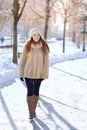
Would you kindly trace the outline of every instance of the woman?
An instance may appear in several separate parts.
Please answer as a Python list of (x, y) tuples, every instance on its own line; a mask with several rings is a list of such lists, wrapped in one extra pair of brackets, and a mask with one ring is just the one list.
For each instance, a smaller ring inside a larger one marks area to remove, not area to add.
[(27, 101), (29, 112), (29, 119), (34, 119), (32, 118), (36, 117), (36, 113), (35, 112), (39, 97), (39, 92), (41, 83), (43, 80), (48, 78), (49, 66), (49, 47), (46, 42), (41, 36), (41, 33), (39, 29), (37, 28), (32, 28), (30, 31), (30, 39), (27, 40), (24, 46), (23, 52), (20, 59), (19, 68), (19, 76), (22, 81), (25, 79), (26, 84), (27, 88)]

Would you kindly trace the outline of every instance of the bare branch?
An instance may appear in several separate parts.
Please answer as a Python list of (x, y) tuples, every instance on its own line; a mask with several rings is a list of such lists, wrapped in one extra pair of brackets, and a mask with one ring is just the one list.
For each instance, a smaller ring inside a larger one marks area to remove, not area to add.
[(19, 20), (22, 14), (27, 1), (28, 0), (24, 0), (24, 3), (22, 8), (18, 17), (18, 21)]
[(52, 0), (52, 3), (50, 7), (50, 11), (52, 9), (54, 5), (58, 0), (54, 0), (53, 2)]
[(44, 18), (44, 16), (40, 15), (41, 14), (36, 11), (29, 5), (30, 9), (38, 16), (41, 18)]

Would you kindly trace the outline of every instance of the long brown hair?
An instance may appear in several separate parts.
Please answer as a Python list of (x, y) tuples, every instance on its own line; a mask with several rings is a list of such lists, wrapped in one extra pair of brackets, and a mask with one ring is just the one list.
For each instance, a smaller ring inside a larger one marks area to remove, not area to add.
[[(48, 54), (50, 51), (49, 47), (46, 41), (45, 42), (45, 38), (44, 40), (41, 36), (40, 39), (40, 40), (42, 44), (42, 48), (41, 48), (44, 55)], [(32, 38), (30, 39), (26, 42), (26, 54), (28, 54), (29, 53), (31, 48), (31, 44), (34, 42)]]

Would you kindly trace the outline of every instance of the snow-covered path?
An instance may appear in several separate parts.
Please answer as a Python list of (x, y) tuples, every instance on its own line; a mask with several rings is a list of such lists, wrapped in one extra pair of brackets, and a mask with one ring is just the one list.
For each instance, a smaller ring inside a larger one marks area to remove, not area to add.
[(73, 61), (68, 61), (61, 63), (59, 63), (50, 67), (50, 72), (49, 79), (42, 82), (41, 88), (40, 91), (40, 98), (37, 109), (37, 118), (33, 121), (30, 123), (28, 120), (28, 113), (26, 101), (26, 88), (25, 88), (23, 83), (17, 78), (16, 77), (15, 82), (8, 86), (0, 90), (0, 130), (87, 130), (87, 68), (87, 58), (83, 58), (85, 59), (81, 59)]
[[(17, 78), (18, 72), (18, 65), (14, 65), (11, 60), (12, 56), (12, 49), (0, 49), (0, 130), (87, 130), (87, 51), (82, 53), (82, 49), (78, 49), (75, 44), (74, 44), (70, 41), (66, 41), (66, 52), (65, 54), (61, 53), (62, 47), (61, 48), (61, 43), (62, 42), (58, 41), (53, 42), (55, 43), (49, 44), (51, 52), (50, 55), (50, 70), (49, 79), (42, 82), (41, 88), (40, 91), (40, 97), (37, 109), (37, 118), (33, 121), (30, 123), (28, 119), (28, 112), (26, 100), (26, 88), (22, 82)], [(53, 65), (53, 64), (58, 62), (58, 64)], [(74, 60), (74, 59), (78, 59), (79, 60)], [(82, 58), (84, 59), (79, 59)]]

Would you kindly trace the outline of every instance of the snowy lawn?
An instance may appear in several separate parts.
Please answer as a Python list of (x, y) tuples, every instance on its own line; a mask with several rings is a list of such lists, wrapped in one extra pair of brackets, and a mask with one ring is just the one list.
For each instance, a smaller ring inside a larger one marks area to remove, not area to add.
[[(75, 45), (74, 45), (70, 42), (69, 41), (66, 47), (66, 53), (64, 54), (61, 53), (61, 47), (59, 43), (49, 44), (51, 52), (50, 53), (50, 66), (49, 79), (43, 81), (40, 90), (40, 99), (38, 103), (37, 112), (37, 117), (34, 121), (30, 122), (28, 120), (28, 111), (26, 101), (26, 88), (25, 83), (19, 80), (17, 70), (18, 72), (18, 66), (13, 64), (11, 61), (12, 54), (12, 50), (4, 50), (0, 50), (0, 99), (0, 130), (87, 130), (87, 57), (87, 52), (82, 52), (81, 50), (83, 49), (77, 49)], [(78, 60), (73, 60), (76, 59)]]

